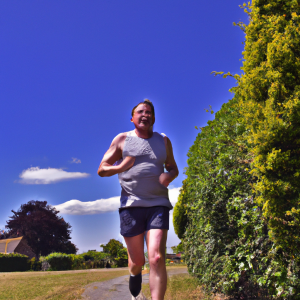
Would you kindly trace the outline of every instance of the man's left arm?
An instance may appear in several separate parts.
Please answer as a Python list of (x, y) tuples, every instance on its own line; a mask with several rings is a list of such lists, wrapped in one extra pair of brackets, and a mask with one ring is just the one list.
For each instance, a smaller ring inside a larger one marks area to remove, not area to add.
[(161, 174), (159, 178), (160, 183), (167, 187), (178, 175), (179, 173), (177, 165), (174, 158), (172, 146), (170, 139), (168, 137), (164, 136), (164, 140), (166, 148), (167, 156), (165, 163), (165, 169), (169, 172), (163, 173)]

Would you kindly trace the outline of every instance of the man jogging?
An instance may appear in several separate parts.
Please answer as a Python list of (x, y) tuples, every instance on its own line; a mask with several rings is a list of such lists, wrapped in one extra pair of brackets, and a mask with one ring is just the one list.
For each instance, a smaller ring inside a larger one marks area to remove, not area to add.
[(167, 234), (169, 227), (169, 210), (173, 208), (168, 197), (168, 186), (178, 175), (178, 169), (173, 154), (171, 142), (167, 137), (153, 131), (153, 125), (155, 121), (154, 107), (151, 101), (146, 99), (133, 108), (131, 121), (135, 127), (133, 131), (122, 133), (116, 136), (102, 160), (98, 170), (99, 176), (103, 177), (118, 174), (122, 189), (121, 194), (121, 205), (119, 210), (121, 233), (127, 245), (130, 276), (129, 283), (129, 289), (134, 298), (138, 296), (141, 290), (142, 279), (141, 275), (142, 267), (145, 263), (144, 250), (144, 235), (146, 239), (150, 269), (149, 281), (152, 300), (160, 300), (164, 299), (167, 281), (167, 276), (165, 262), (165, 253)]

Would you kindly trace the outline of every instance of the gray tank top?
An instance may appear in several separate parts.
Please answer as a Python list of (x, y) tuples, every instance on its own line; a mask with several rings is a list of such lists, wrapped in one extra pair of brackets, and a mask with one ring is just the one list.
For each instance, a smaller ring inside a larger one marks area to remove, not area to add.
[(141, 207), (164, 206), (169, 207), (171, 210), (173, 208), (168, 196), (168, 188), (159, 183), (159, 177), (164, 171), (164, 164), (167, 154), (163, 136), (156, 132), (154, 132), (151, 138), (147, 139), (139, 138), (133, 130), (127, 133), (123, 148), (123, 159), (128, 156), (135, 157), (135, 162), (132, 168), (128, 170), (118, 174), (120, 184), (122, 189), (121, 194), (121, 207)]

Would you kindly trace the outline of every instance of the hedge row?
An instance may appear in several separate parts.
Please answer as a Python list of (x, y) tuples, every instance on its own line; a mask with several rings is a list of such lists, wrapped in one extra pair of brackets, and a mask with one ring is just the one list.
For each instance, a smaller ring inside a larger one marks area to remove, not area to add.
[(249, 16), (250, 25), (238, 24), (246, 33), (245, 50), (243, 54), (243, 74), (233, 76), (237, 81), (237, 87), (233, 88), (234, 98), (224, 105), (216, 115), (214, 121), (208, 122), (208, 126), (202, 128), (188, 154), (187, 178), (184, 182), (179, 199), (174, 210), (174, 227), (178, 235), (182, 238), (189, 270), (193, 274), (212, 291), (225, 293), (233, 299), (292, 299), (300, 299), (300, 152), (300, 0), (254, 0), (242, 6)]
[[(103, 268), (109, 268), (113, 266), (122, 266), (117, 264), (109, 259), (106, 253), (90, 251), (86, 253), (75, 255), (76, 254), (53, 253), (45, 257), (40, 257), (41, 262), (46, 261), (50, 264), (50, 270), (57, 270), (55, 271), (64, 270), (78, 270), (82, 269)], [(123, 263), (123, 267), (124, 263), (123, 261), (117, 263)], [(127, 266), (127, 260), (126, 263)]]
[(22, 271), (26, 271), (30, 270), (30, 265), (28, 261), (28, 257), (25, 255), (17, 254), (13, 253), (7, 254), (1, 254), (0, 252), (0, 272), (9, 272)]

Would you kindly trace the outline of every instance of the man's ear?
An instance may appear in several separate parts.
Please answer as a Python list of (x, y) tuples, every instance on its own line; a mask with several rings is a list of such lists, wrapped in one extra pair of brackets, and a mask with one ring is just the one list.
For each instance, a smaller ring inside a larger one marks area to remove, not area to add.
[(133, 122), (133, 119), (131, 117), (130, 121)]
[(152, 125), (154, 125), (155, 121), (155, 116), (153, 116), (153, 121)]

